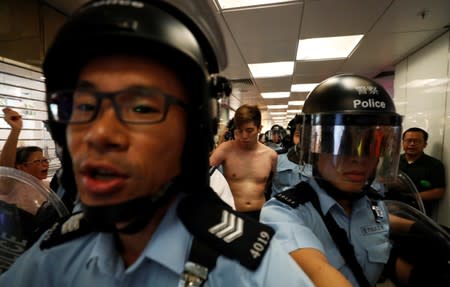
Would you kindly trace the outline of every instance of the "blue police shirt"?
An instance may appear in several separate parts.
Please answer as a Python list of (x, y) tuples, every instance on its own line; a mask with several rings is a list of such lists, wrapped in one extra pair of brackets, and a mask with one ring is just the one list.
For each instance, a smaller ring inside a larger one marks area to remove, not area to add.
[[(44, 250), (39, 249), (39, 245), (42, 238), (17, 260), (9, 270), (0, 276), (0, 286), (31, 287), (91, 286), (102, 287), (125, 286), (129, 287), (138, 286), (178, 286), (180, 276), (183, 271), (185, 262), (189, 254), (192, 236), (185, 228), (176, 215), (178, 201), (171, 206), (139, 258), (130, 267), (125, 267), (121, 258), (117, 251), (111, 234), (105, 233), (92, 233)], [(300, 268), (283, 249), (276, 240), (272, 241), (257, 271), (252, 272), (243, 267), (236, 261), (220, 256), (214, 270), (210, 273), (205, 286), (313, 286), (310, 280)]]
[(294, 186), (300, 182), (300, 174), (299, 165), (289, 160), (287, 156), (287, 152), (282, 154), (278, 155), (277, 165), (277, 169), (275, 174), (272, 180), (272, 196), (277, 194)]
[[(324, 215), (330, 212), (338, 225), (345, 230), (349, 239), (355, 250), (355, 255), (371, 285), (375, 285), (389, 257), (391, 246), (388, 235), (389, 227), (387, 209), (383, 202), (378, 201), (378, 206), (383, 210), (383, 218), (377, 223), (371, 208), (371, 202), (366, 196), (354, 202), (350, 217), (346, 215), (342, 207), (322, 189), (318, 185), (313, 177), (308, 181), (318, 195), (321, 209)], [(297, 208), (293, 208), (274, 198), (267, 202), (262, 209), (260, 221), (273, 227), (276, 231), (275, 238), (279, 239), (286, 250), (290, 252), (302, 248), (314, 248), (320, 250), (327, 258), (329, 262), (349, 279), (353, 286), (359, 286), (349, 267), (347, 266), (338, 248), (335, 244), (319, 214), (310, 202), (300, 204)]]

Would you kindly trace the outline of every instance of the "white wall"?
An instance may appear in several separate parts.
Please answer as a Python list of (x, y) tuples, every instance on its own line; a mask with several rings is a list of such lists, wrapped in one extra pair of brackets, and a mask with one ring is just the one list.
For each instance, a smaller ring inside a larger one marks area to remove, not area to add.
[(447, 188), (445, 198), (442, 199), (436, 213), (432, 217), (436, 219), (439, 223), (450, 226), (450, 155), (450, 61), (450, 33), (449, 31), (426, 46), (402, 61), (395, 67), (394, 92), (394, 102), (396, 103), (397, 111), (404, 116), (403, 130), (414, 126), (425, 129), (429, 134), (428, 145), (424, 152), (430, 155), (441, 160), (444, 164), (446, 168), (446, 174)]

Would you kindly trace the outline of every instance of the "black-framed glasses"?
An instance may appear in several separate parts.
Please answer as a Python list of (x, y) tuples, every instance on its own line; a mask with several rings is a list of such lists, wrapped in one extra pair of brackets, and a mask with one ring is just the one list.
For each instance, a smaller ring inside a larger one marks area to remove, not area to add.
[(90, 89), (85, 89), (65, 90), (56, 92), (51, 95), (49, 104), (49, 108), (54, 121), (62, 123), (75, 124), (89, 123), (95, 119), (100, 109), (101, 103), (104, 98), (111, 100), (114, 109), (120, 121), (133, 124), (153, 124), (161, 122), (165, 120), (170, 105), (177, 105), (185, 109), (189, 106), (184, 102), (155, 88), (143, 87), (134, 87), (116, 92), (106, 93), (97, 92)]
[(45, 158), (41, 159), (39, 159), (27, 162), (22, 163), (24, 164), (49, 164), (49, 159)]
[(407, 144), (419, 144), (423, 143), (423, 140), (421, 139), (403, 139), (403, 141)]

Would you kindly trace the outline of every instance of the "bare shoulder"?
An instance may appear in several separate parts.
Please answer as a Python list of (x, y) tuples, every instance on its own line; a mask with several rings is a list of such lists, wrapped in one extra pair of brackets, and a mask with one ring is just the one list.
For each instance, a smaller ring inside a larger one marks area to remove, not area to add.
[(232, 150), (233, 142), (234, 141), (225, 141), (227, 142), (222, 142), (221, 144), (217, 146), (215, 150), (212, 152), (225, 152), (230, 150), (231, 148)]
[(221, 164), (227, 159), (227, 155), (229, 155), (231, 149), (230, 144), (230, 142), (223, 142), (213, 150), (211, 154), (209, 159), (210, 163), (210, 165), (215, 166), (217, 166)]
[(234, 140), (229, 140), (231, 141), (227, 141), (220, 144), (217, 148), (225, 149), (229, 149), (233, 147), (235, 142)]
[(277, 157), (277, 153), (271, 148), (261, 143), (258, 143), (258, 149), (262, 152), (266, 153), (272, 158)]

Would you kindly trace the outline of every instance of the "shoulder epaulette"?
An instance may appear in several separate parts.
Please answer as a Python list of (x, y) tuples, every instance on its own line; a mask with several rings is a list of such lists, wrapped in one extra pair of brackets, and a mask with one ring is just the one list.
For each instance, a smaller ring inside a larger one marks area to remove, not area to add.
[(300, 205), (312, 200), (312, 196), (314, 196), (312, 188), (307, 182), (302, 181), (294, 187), (292, 188), (277, 194), (274, 197), (278, 200), (294, 208), (298, 207)]
[(235, 260), (239, 261), (241, 265), (251, 270), (256, 270), (260, 264), (266, 252), (274, 233), (272, 228), (253, 219), (238, 213), (222, 202), (212, 190), (198, 195), (190, 195), (184, 198), (177, 207), (178, 216), (185, 226), (194, 237), (199, 239), (210, 248), (222, 255)]
[(83, 217), (83, 212), (73, 214), (68, 217), (64, 218), (59, 222), (54, 224), (47, 232), (39, 247), (42, 249), (48, 249), (55, 246), (77, 238), (89, 233), (92, 232), (92, 228), (91, 228)]

